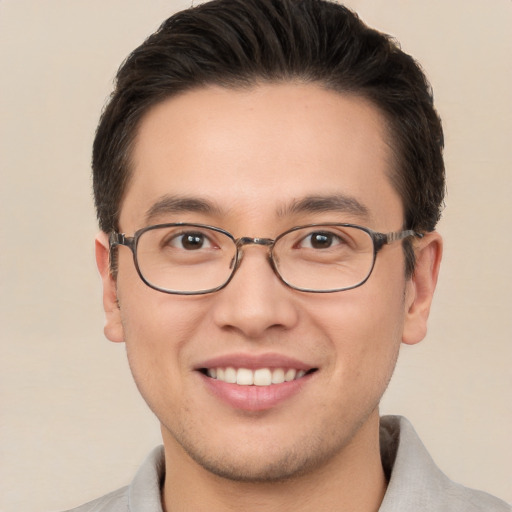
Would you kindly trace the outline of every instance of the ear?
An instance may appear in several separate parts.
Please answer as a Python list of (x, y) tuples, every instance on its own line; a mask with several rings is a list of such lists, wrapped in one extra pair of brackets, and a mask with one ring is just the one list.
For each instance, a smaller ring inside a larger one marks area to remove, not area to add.
[(110, 270), (109, 253), (109, 243), (108, 236), (105, 232), (100, 232), (95, 239), (95, 245), (96, 261), (99, 272), (101, 276), (103, 287), (103, 305), (105, 313), (105, 322), (104, 333), (108, 340), (115, 342), (124, 342), (124, 334), (121, 320), (121, 316), (117, 298), (117, 289), (116, 282)]
[(406, 286), (406, 314), (402, 341), (407, 344), (415, 344), (421, 341), (425, 336), (427, 332), (427, 322), (436, 285), (442, 256), (442, 237), (436, 232), (426, 233), (423, 238), (416, 243), (415, 250), (416, 260), (415, 269), (413, 274)]

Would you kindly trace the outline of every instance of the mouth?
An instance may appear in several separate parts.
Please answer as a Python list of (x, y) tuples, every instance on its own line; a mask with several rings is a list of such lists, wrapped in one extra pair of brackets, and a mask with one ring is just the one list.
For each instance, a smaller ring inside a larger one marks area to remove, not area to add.
[(241, 367), (237, 368), (230, 366), (225, 367), (219, 366), (220, 367), (201, 368), (199, 371), (206, 376), (215, 380), (231, 384), (237, 384), (241, 386), (258, 386), (262, 387), (282, 384), (288, 382), (299, 380), (317, 371), (317, 368), (312, 368), (307, 370), (303, 369), (282, 367), (276, 368), (265, 367), (253, 369)]
[(232, 353), (201, 361), (195, 368), (209, 393), (219, 399), (233, 409), (252, 413), (259, 413), (277, 408), (292, 400), (294, 396), (305, 396), (301, 391), (309, 388), (315, 373), (319, 372), (320, 368), (308, 362), (284, 355), (275, 353), (270, 353), (255, 355), (239, 353)]

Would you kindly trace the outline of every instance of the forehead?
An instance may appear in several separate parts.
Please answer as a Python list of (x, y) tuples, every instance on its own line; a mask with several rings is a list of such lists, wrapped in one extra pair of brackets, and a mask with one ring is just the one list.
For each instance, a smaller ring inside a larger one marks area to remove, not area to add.
[(230, 89), (218, 87), (201, 88), (168, 99), (152, 108), (141, 121), (132, 152), (132, 174), (122, 203), (120, 220), (123, 229), (142, 227), (155, 204), (165, 202), (166, 197), (203, 200), (213, 207), (210, 212), (214, 216), (280, 217), (294, 211), (292, 206), (311, 197), (340, 197), (361, 204), (369, 217), (401, 216), (401, 204), (388, 177), (392, 169), (392, 153), (386, 142), (387, 134), (383, 117), (371, 103), (362, 98), (326, 90), (318, 85), (285, 83), (260, 85), (246, 89)]

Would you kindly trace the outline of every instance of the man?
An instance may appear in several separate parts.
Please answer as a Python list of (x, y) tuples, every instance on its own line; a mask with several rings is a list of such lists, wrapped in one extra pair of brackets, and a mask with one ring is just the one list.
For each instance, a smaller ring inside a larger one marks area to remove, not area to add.
[(435, 229), (444, 195), (443, 136), (428, 84), (418, 65), (387, 37), (363, 25), (354, 14), (339, 5), (318, 0), (216, 0), (173, 16), (127, 59), (119, 71), (116, 88), (98, 126), (93, 155), (94, 190), (101, 231), (96, 241), (97, 262), (103, 280), (107, 338), (126, 344), (129, 363), (140, 392), (161, 423), (164, 446), (150, 454), (130, 486), (75, 510), (81, 511), (290, 510), (299, 511), (508, 510), (507, 505), (491, 496), (453, 484), (435, 467), (408, 421), (397, 417), (379, 418), (379, 402), (393, 371), (401, 342), (414, 345), (423, 339), (441, 258), (442, 242)]

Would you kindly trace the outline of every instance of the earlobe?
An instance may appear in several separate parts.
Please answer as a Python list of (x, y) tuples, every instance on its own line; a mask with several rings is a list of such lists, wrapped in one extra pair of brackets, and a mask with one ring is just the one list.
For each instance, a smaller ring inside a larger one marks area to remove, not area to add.
[(407, 285), (406, 298), (406, 312), (402, 341), (407, 344), (414, 344), (420, 342), (425, 336), (427, 332), (427, 322), (436, 285), (442, 256), (442, 237), (436, 232), (431, 232), (426, 234), (417, 244), (415, 248), (416, 260), (415, 270)]
[(102, 280), (103, 288), (103, 305), (105, 313), (105, 322), (104, 333), (108, 340), (115, 342), (124, 342), (124, 336), (117, 296), (117, 288), (115, 279), (110, 271), (108, 234), (100, 231), (95, 240), (95, 250), (97, 266)]

